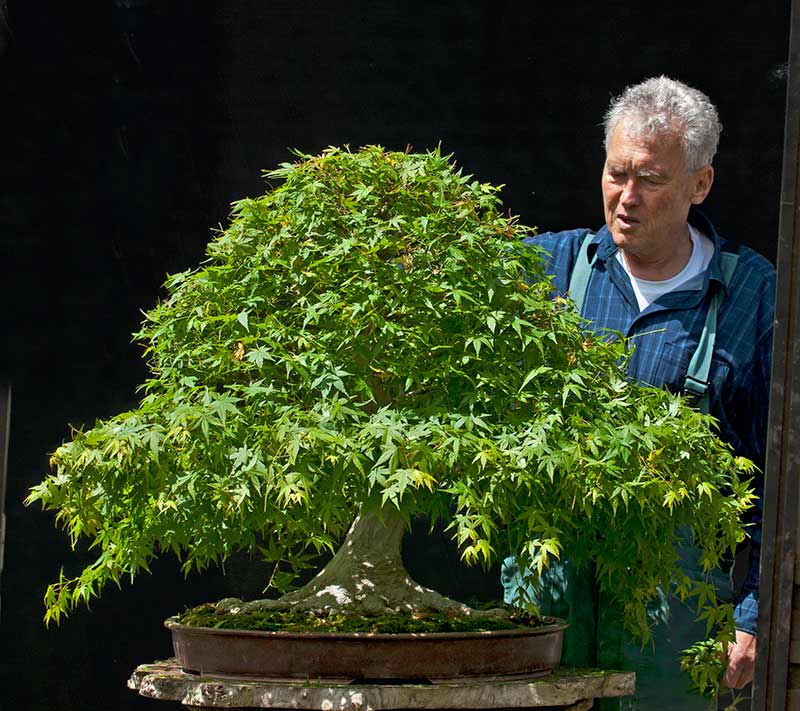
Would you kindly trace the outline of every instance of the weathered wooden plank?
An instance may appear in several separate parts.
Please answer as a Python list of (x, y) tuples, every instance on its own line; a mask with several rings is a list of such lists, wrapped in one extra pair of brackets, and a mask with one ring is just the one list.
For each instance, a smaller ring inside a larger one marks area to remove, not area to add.
[(11, 395), (11, 384), (0, 379), (0, 576), (2, 576), (4, 565), (5, 534), (6, 528), (5, 503), (7, 480), (7, 464), (10, 427)]
[(786, 711), (793, 596), (797, 569), (800, 450), (800, 0), (792, 3), (789, 51), (787, 101), (777, 264), (778, 274), (767, 456), (764, 490), (764, 517), (762, 535), (758, 649), (752, 708), (761, 711)]
[(796, 590), (793, 602), (793, 607), (791, 621), (791, 639), (800, 639), (800, 595), (798, 595)]

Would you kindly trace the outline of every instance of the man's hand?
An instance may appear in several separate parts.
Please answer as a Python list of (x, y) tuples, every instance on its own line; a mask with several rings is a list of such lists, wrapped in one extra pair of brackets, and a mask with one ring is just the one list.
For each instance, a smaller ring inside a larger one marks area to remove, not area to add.
[(730, 688), (741, 688), (753, 680), (756, 655), (756, 637), (744, 631), (736, 630), (736, 638), (734, 642), (729, 643), (727, 652), (728, 664), (723, 680), (724, 684)]

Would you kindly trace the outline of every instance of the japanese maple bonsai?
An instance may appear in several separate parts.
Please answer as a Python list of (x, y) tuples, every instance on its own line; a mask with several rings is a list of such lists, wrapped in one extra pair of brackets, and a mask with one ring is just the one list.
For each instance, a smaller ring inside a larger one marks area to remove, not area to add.
[(172, 550), (187, 571), (220, 562), (237, 550), (254, 551), (275, 566), (266, 586), (282, 592), (320, 551), (339, 551), (311, 583), (275, 599), (228, 605), (246, 610), (265, 606), (375, 614), (418, 609), (470, 609), (410, 580), (400, 558), (400, 539), (413, 516), (446, 521), (466, 564), (489, 564), (513, 551), (533, 576), (566, 549), (575, 563), (594, 562), (600, 586), (620, 600), (630, 632), (647, 638), (646, 604), (661, 587), (695, 599), (721, 640), (730, 634), (730, 610), (681, 571), (673, 543), (678, 529), (691, 531), (709, 570), (744, 537), (741, 516), (751, 503), (746, 462), (736, 459), (715, 435), (712, 421), (666, 391), (641, 388), (625, 379), (626, 345), (621, 338), (589, 336), (571, 301), (554, 296), (538, 251), (521, 241), (534, 232), (501, 212), (498, 188), (464, 175), (439, 150), (418, 154), (370, 146), (354, 152), (332, 148), (266, 174), (279, 185), (260, 197), (236, 202), (230, 226), (208, 244), (208, 260), (198, 268), (168, 277), (166, 298), (148, 313), (139, 334), (152, 372), (139, 407), (77, 432), (52, 455), (52, 472), (28, 497), (55, 512), (74, 543), (84, 536), (100, 551), (96, 561), (74, 578), (62, 577), (46, 592), (46, 620), (56, 620), (76, 604), (90, 601), (107, 583), (146, 569), (154, 555)]

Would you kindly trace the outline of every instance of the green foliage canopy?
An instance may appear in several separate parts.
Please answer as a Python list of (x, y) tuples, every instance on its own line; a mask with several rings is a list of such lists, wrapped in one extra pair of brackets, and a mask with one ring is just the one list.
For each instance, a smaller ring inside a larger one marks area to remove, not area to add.
[(137, 339), (145, 345), (151, 371), (140, 406), (78, 432), (52, 455), (52, 472), (28, 497), (55, 512), (74, 543), (84, 536), (100, 551), (96, 561), (74, 578), (63, 575), (46, 593), (47, 618), (56, 620), (78, 602), (88, 601), (104, 584), (141, 571), (159, 551), (173, 551), (188, 570), (221, 561), (235, 550), (257, 551), (276, 566), (270, 584), (282, 590), (311, 555), (335, 546), (363, 502), (397, 508), (404, 516), (446, 517), (467, 563), (489, 563), (513, 550), (535, 572), (566, 549), (577, 563), (594, 560), (601, 585), (623, 601), (628, 626), (646, 636), (645, 604), (660, 586), (698, 597), (710, 625), (726, 620), (730, 610), (716, 606), (703, 583), (692, 583), (676, 567), (676, 530), (691, 530), (708, 569), (744, 537), (740, 519), (753, 497), (739, 473), (748, 468), (717, 439), (710, 420), (665, 391), (641, 388), (625, 379), (626, 345), (619, 339), (590, 337), (570, 301), (554, 297), (537, 250), (520, 242), (533, 231), (502, 213), (497, 188), (465, 176), (438, 150), (420, 154), (368, 147), (355, 152), (332, 148), (266, 174), (281, 184), (260, 197), (236, 202), (230, 226), (208, 245), (208, 260), (197, 269), (168, 277), (166, 298), (148, 313)]

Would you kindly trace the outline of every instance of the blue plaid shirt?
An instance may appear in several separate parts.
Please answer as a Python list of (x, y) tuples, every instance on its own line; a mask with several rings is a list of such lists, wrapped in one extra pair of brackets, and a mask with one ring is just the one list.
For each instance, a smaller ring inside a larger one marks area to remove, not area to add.
[[(597, 232), (589, 248), (589, 258), (596, 254), (583, 307), (583, 315), (596, 331), (613, 330), (626, 335), (635, 346), (628, 369), (631, 378), (654, 387), (666, 387), (675, 392), (682, 391), (689, 361), (696, 348), (705, 323), (710, 294), (724, 288), (719, 256), (720, 251), (733, 251), (739, 254), (738, 265), (719, 309), (716, 341), (709, 378), (710, 413), (719, 420), (720, 437), (731, 445), (736, 454), (751, 458), (763, 472), (766, 440), (775, 285), (775, 270), (769, 262), (749, 248), (736, 245), (720, 237), (711, 223), (701, 212), (692, 207), (688, 221), (713, 241), (715, 252), (707, 271), (676, 291), (663, 295), (641, 312), (627, 274), (615, 256), (617, 249), (606, 226)], [(735, 617), (737, 628), (755, 635), (758, 604), (758, 573), (761, 533), (763, 480), (759, 475), (754, 482), (759, 500), (751, 515), (752, 551), (748, 573), (742, 590), (736, 599)], [(555, 288), (562, 293), (567, 291), (570, 277), (583, 240), (589, 230), (579, 229), (541, 235), (525, 241), (542, 246), (549, 255), (545, 260), (547, 273), (553, 276)]]

